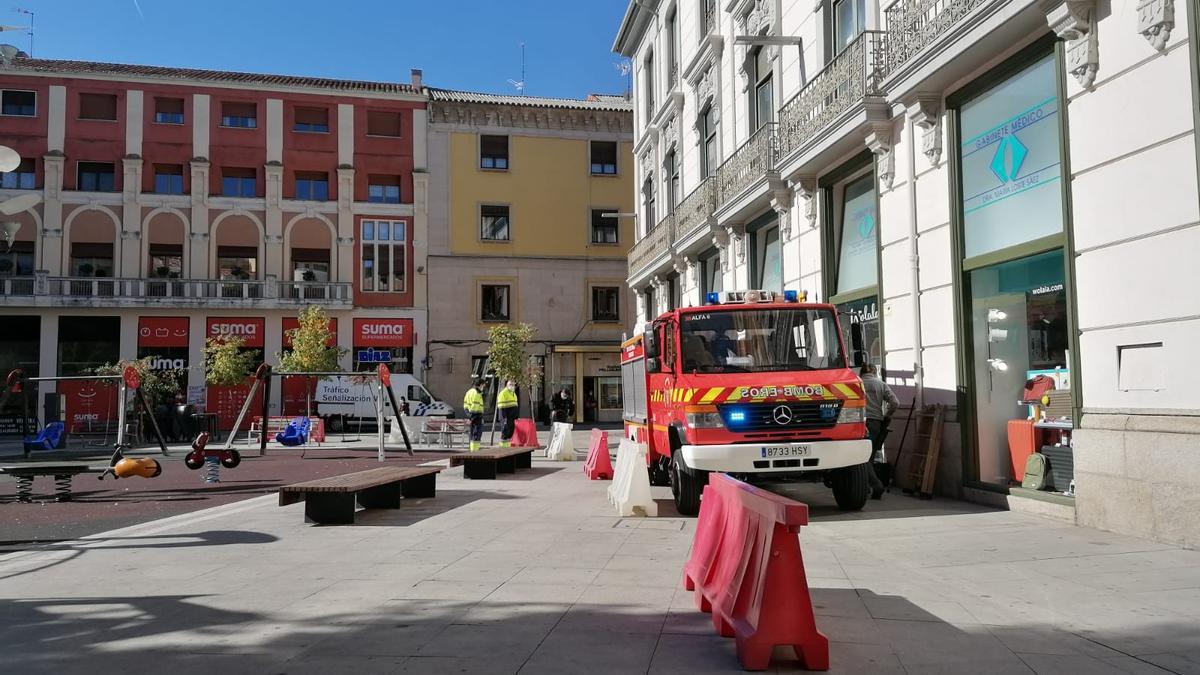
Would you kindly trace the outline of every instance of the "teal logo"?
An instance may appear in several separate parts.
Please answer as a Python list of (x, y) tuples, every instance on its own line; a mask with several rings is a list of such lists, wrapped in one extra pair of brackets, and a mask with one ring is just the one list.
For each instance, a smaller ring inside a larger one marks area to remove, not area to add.
[(1014, 134), (1001, 138), (998, 148), (989, 167), (1002, 184), (1016, 179), (1029, 151)]
[(874, 230), (875, 225), (874, 221), (875, 219), (873, 213), (867, 213), (861, 218), (858, 229), (861, 237), (864, 239), (868, 238)]

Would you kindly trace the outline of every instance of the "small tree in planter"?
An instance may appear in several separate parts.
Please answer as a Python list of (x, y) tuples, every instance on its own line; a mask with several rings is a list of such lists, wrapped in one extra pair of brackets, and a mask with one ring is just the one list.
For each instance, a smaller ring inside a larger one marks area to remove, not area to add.
[[(532, 364), (526, 352), (528, 342), (534, 338), (537, 331), (535, 327), (526, 323), (521, 323), (514, 326), (505, 324), (493, 326), (489, 331), (488, 366), (497, 376), (497, 389), (509, 380), (516, 382), (519, 388), (523, 386), (531, 386), (536, 380), (538, 368)], [(498, 411), (494, 406), (489, 444), (493, 443)]]
[[(329, 343), (334, 342), (334, 335), (330, 328), (331, 322), (325, 311), (317, 306), (309, 306), (300, 312), (298, 319), (299, 327), (285, 331), (292, 345), (291, 351), (277, 352), (281, 372), (341, 372), (339, 360), (348, 350)], [(311, 406), (309, 381), (306, 377), (306, 414), (311, 414)]]
[(235, 386), (244, 384), (247, 378), (255, 367), (253, 352), (242, 352), (245, 340), (236, 336), (223, 336), (207, 339), (204, 351), (206, 383), (211, 386)]

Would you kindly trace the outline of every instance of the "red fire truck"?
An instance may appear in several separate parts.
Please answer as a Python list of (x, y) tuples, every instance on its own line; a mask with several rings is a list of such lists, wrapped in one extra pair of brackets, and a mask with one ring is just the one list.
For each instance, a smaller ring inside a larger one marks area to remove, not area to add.
[(748, 478), (763, 477), (820, 476), (832, 490), (840, 508), (861, 510), (869, 493), (868, 477), (871, 443), (866, 437), (864, 389), (852, 366), (865, 361), (859, 324), (849, 326), (853, 353), (847, 355), (834, 306), (806, 302), (798, 292), (734, 291), (708, 294), (705, 306), (676, 309), (660, 316), (622, 346), (625, 436), (648, 446), (648, 467), (652, 484), (671, 486), (678, 512), (689, 516), (698, 512), (701, 492), (712, 470)]

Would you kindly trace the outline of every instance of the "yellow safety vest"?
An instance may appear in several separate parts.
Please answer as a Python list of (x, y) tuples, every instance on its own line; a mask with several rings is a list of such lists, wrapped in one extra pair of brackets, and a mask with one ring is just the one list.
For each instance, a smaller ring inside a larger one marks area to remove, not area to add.
[(484, 410), (484, 399), (482, 393), (472, 386), (465, 395), (463, 405), (467, 413), (482, 413)]
[(516, 392), (505, 388), (500, 391), (497, 400), (497, 407), (501, 409), (515, 407), (519, 404)]

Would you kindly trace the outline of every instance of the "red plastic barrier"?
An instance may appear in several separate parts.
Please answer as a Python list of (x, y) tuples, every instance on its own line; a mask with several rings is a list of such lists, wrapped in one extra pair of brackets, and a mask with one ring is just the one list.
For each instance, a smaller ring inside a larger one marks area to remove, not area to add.
[(591, 432), (588, 455), (584, 467), (584, 471), (588, 478), (594, 480), (611, 480), (615, 476), (609, 452), (608, 432), (593, 428)]
[(764, 491), (722, 474), (713, 473), (705, 489), (690, 558), (684, 568), (684, 588), (695, 591), (698, 608), (712, 614), (714, 626), (723, 637), (735, 637), (739, 661), (745, 670), (763, 670), (768, 667), (774, 646), (791, 646), (807, 670), (827, 670), (829, 666), (828, 639), (817, 630), (797, 534), (808, 521), (807, 505)]
[(530, 448), (535, 448), (539, 447), (535, 424), (533, 419), (519, 419), (515, 421), (514, 434), (512, 441), (513, 447)]

